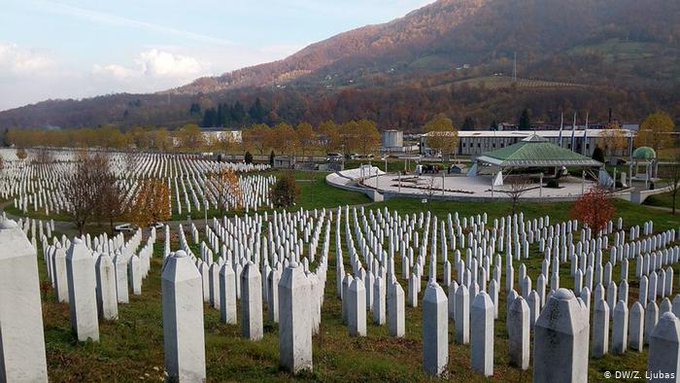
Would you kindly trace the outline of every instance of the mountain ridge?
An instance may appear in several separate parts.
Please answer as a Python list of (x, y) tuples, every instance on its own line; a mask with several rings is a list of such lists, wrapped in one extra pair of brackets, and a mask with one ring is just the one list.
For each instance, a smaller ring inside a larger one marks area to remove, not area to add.
[[(673, 0), (647, 0), (642, 4), (636, 0), (439, 0), (386, 23), (360, 27), (312, 44), (282, 60), (240, 69), (215, 77), (205, 77), (183, 86), (153, 94), (120, 94), (79, 100), (49, 101), (7, 111), (0, 112), (0, 128), (56, 126), (73, 127), (112, 124), (122, 127), (157, 125), (173, 127), (205, 121), (203, 113), (224, 104), (252, 105), (258, 97), (267, 108), (266, 123), (336, 120), (374, 118), (382, 126), (415, 129), (434, 114), (445, 113), (458, 122), (471, 115), (483, 126), (490, 121), (514, 118), (522, 108), (531, 108), (538, 118), (550, 120), (561, 110), (585, 109), (605, 116), (609, 106), (621, 111), (621, 118), (638, 119), (660, 108), (679, 116), (680, 108), (674, 97), (680, 92), (680, 22), (680, 2)], [(515, 53), (520, 81), (511, 81)], [(233, 123), (235, 128), (254, 121), (247, 119)]]

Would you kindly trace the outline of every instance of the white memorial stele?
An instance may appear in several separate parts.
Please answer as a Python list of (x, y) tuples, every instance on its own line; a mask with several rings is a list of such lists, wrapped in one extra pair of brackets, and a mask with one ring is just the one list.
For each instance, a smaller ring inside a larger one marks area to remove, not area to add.
[(423, 300), (423, 357), (424, 369), (427, 374), (431, 376), (444, 376), (447, 372), (449, 358), (448, 341), (448, 300), (443, 290), (435, 281), (431, 280), (427, 286)]
[(0, 222), (0, 241), (4, 249), (0, 253), (0, 382), (44, 382), (48, 381), (38, 270), (36, 252), (18, 225), (12, 220), (5, 219)]
[(71, 326), (77, 337), (78, 341), (86, 341), (90, 339), (95, 342), (99, 340), (98, 313), (96, 295), (96, 278), (93, 258), (91, 252), (80, 238), (76, 237), (73, 240), (66, 257), (67, 275), (69, 290), (69, 302)]
[(180, 250), (168, 257), (165, 262), (162, 273), (162, 298), (165, 368), (170, 379), (179, 382), (202, 382), (206, 379), (205, 345), (203, 310), (202, 282), (200, 274), (188, 255)]
[(534, 327), (534, 348), (533, 381), (537, 383), (586, 383), (588, 379), (588, 353), (583, 350), (588, 350), (589, 332), (589, 324), (587, 307), (576, 298), (571, 290), (561, 288), (550, 296)]
[(311, 285), (302, 268), (294, 260), (284, 270), (278, 287), (279, 297), (279, 339), (280, 361), (281, 366), (292, 373), (297, 373), (304, 370), (312, 371), (313, 367), (312, 354), (312, 323), (310, 300), (314, 299), (311, 295)]

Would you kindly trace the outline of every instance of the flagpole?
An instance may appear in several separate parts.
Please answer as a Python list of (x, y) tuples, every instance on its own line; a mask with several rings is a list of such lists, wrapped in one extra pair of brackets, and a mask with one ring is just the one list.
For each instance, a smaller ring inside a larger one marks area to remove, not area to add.
[(574, 112), (573, 122), (571, 136), (571, 147), (570, 149), (575, 152), (576, 152), (575, 147), (575, 138), (576, 122), (576, 118), (577, 114), (578, 113)]
[(586, 155), (587, 136), (588, 129), (588, 125), (589, 113), (586, 114), (585, 128), (584, 132), (582, 150), (582, 154)]
[(563, 113), (561, 113), (561, 121), (559, 135), (559, 146), (562, 147), (563, 145), (563, 126), (564, 124)]

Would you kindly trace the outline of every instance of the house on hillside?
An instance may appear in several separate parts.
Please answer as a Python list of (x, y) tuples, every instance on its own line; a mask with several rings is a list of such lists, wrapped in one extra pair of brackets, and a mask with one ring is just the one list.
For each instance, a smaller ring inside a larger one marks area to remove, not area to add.
[(242, 131), (238, 129), (232, 129), (220, 127), (200, 127), (201, 131), (206, 141), (210, 142), (221, 141), (227, 137), (231, 138), (232, 142), (238, 143), (242, 143)]

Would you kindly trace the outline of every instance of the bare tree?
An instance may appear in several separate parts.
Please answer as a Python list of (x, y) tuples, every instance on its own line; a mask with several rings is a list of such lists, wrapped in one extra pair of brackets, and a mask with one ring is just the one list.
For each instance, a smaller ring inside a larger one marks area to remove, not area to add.
[(54, 162), (54, 157), (51, 151), (44, 147), (40, 147), (42, 148), (37, 148), (35, 152), (35, 155), (32, 162), (38, 164), (48, 164)]
[(230, 169), (224, 168), (209, 175), (209, 179), (213, 186), (213, 191), (216, 201), (217, 209), (219, 210), (220, 216), (224, 215), (229, 205), (236, 209), (240, 209), (243, 205), (243, 194), (239, 184), (239, 178), (236, 172)]
[(64, 191), (64, 195), (69, 205), (69, 213), (73, 222), (81, 235), (87, 222), (94, 217), (101, 211), (101, 199), (107, 184), (111, 182), (111, 172), (108, 157), (102, 153), (98, 153), (91, 155), (86, 152), (83, 152), (78, 155), (79, 159), (74, 166), (73, 172), (67, 180)]
[(133, 175), (138, 165), (138, 156), (136, 152), (132, 151), (127, 151), (124, 158), (125, 164), (125, 169), (128, 175)]
[(672, 214), (675, 215), (676, 211), (676, 202), (678, 193), (680, 190), (680, 151), (676, 151), (671, 162), (662, 168), (660, 169), (662, 173), (662, 177), (666, 180), (670, 189), (671, 198)]
[(509, 178), (505, 183), (508, 187), (503, 192), (508, 195), (511, 200), (512, 204), (512, 208), (513, 214), (516, 214), (516, 211), (519, 200), (524, 193), (528, 190), (531, 183), (528, 177), (520, 176), (522, 177), (515, 177)]
[(126, 213), (124, 204), (125, 198), (125, 191), (121, 184), (116, 179), (112, 172), (110, 172), (102, 177), (107, 180), (101, 184), (101, 191), (97, 203), (97, 217), (99, 220), (106, 221), (109, 223), (111, 234), (114, 234), (114, 222), (122, 217)]

